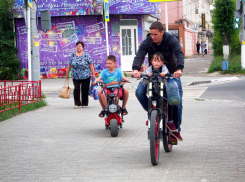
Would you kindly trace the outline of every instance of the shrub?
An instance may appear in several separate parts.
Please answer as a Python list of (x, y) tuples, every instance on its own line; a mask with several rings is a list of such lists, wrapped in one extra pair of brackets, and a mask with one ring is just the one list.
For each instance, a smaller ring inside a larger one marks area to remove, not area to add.
[(223, 39), (225, 35), (229, 40), (230, 54), (241, 54), (241, 47), (239, 39), (239, 35), (240, 31), (238, 30), (234, 30), (233, 26), (234, 24), (234, 17), (235, 5), (236, 1), (234, 0), (216, 0), (215, 2), (213, 14), (214, 33), (215, 35), (213, 40), (214, 56), (219, 56), (223, 55)]
[(212, 73), (216, 71), (220, 71), (223, 74), (245, 74), (245, 69), (242, 68), (241, 63), (241, 56), (239, 55), (231, 55), (229, 60), (228, 63), (229, 67), (228, 70), (226, 70), (222, 71), (222, 61), (224, 61), (223, 57), (221, 56), (214, 57), (208, 71), (208, 73)]
[(18, 50), (14, 44), (14, 39), (16, 35), (13, 31), (13, 19), (11, 18), (14, 14), (11, 10), (13, 6), (15, 1), (11, 0), (0, 0), (0, 80), (5, 80), (3, 79), (10, 80), (15, 80), (19, 78), (20, 61), (18, 60), (17, 55)]

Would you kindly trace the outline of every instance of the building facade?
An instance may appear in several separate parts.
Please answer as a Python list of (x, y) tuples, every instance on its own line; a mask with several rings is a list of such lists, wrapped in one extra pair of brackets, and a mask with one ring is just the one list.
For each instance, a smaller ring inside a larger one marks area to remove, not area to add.
[[(40, 18), (40, 11), (46, 10), (50, 10), (51, 18), (51, 30), (45, 31), (41, 30), (40, 20), (38, 24), (39, 30), (39, 37), (34, 37), (35, 45), (39, 47), (40, 56), (41, 78), (59, 77), (64, 76), (70, 57), (71, 53), (75, 52), (76, 42), (83, 41), (85, 45), (84, 51), (88, 52), (93, 60), (96, 70), (100, 71), (106, 67), (106, 61), (107, 53), (106, 40), (105, 23), (102, 17), (102, 7), (103, 0), (67, 0), (65, 4), (63, 0), (38, 0), (38, 15)], [(110, 21), (108, 23), (109, 54), (115, 55), (117, 59), (117, 66), (124, 71), (132, 71), (132, 62), (140, 44), (145, 37), (145, 27), (152, 19), (156, 20), (160, 18), (161, 8), (160, 3), (151, 3), (147, 0), (109, 0)], [(19, 51), (18, 56), (21, 61), (21, 70), (20, 72), (23, 77), (27, 76), (28, 67), (27, 46), (27, 32), (22, 10), (23, 0), (16, 0), (15, 9), (19, 14), (15, 20), (15, 28), (17, 35), (17, 46)]]
[[(168, 25), (169, 33), (175, 34), (178, 39), (180, 43), (185, 56), (189, 56), (193, 55), (197, 53), (196, 46), (197, 41), (199, 42), (203, 41), (207, 44), (209, 49), (209, 38), (211, 34), (211, 25), (212, 17), (211, 13), (210, 6), (213, 2), (213, 0), (181, 0), (183, 1), (167, 2), (168, 10)], [(161, 21), (165, 25), (165, 3), (161, 3), (162, 10)]]

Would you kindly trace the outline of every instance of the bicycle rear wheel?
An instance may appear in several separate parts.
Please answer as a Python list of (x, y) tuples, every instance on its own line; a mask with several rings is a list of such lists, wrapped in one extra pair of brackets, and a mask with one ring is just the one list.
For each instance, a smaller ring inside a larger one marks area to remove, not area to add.
[(166, 103), (165, 102), (165, 106), (163, 116), (163, 145), (165, 152), (171, 152), (172, 150), (172, 145), (170, 141), (170, 133), (168, 129), (167, 128), (166, 124), (168, 121), (168, 107)]
[(169, 142), (170, 135), (166, 135), (168, 136), (163, 136), (163, 144), (165, 152), (171, 152), (172, 150), (172, 145), (170, 141)]
[(160, 145), (159, 126), (159, 117), (158, 112), (157, 110), (153, 110), (151, 114), (150, 125), (150, 133), (149, 131), (150, 139), (150, 152), (152, 165), (157, 165), (159, 163)]

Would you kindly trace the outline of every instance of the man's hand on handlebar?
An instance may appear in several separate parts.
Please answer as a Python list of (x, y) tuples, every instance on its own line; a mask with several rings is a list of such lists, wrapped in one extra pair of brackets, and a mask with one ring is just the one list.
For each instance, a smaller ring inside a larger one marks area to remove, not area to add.
[(166, 74), (167, 73), (161, 72), (160, 75), (162, 77), (164, 77)]
[(91, 85), (96, 85), (97, 83), (97, 81), (95, 81), (91, 83), (93, 84)]
[(141, 76), (139, 71), (138, 70), (134, 70), (133, 73), (134, 78), (140, 78)]
[(179, 78), (179, 76), (180, 78), (182, 74), (182, 70), (176, 70), (178, 71), (174, 72), (173, 77)]

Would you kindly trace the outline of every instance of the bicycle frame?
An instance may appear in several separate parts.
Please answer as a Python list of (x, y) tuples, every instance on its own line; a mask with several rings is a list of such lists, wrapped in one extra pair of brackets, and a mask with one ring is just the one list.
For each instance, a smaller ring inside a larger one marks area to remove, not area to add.
[(173, 78), (171, 74), (166, 74), (165, 77), (161, 77), (159, 71), (154, 71), (153, 69), (152, 74), (152, 76), (145, 75), (141, 75), (141, 79), (149, 81), (148, 86), (148, 92), (147, 90), (148, 96), (148, 138), (150, 142), (150, 153), (152, 165), (156, 166), (159, 162), (160, 148), (160, 139), (161, 141), (162, 139), (165, 152), (171, 152), (172, 150), (172, 144), (169, 139), (172, 133), (168, 130), (167, 126), (168, 118), (168, 101), (167, 94), (164, 90), (164, 86), (167, 82), (169, 78)]
[(167, 129), (168, 113), (168, 102), (166, 93), (164, 91), (164, 84), (165, 86), (169, 78), (173, 77), (172, 76), (171, 74), (166, 74), (165, 77), (160, 77), (160, 73), (156, 71), (152, 71), (152, 76), (142, 75), (140, 76), (144, 79), (148, 81), (149, 81), (148, 88), (148, 127), (150, 127), (150, 123), (151, 114), (153, 110), (157, 110), (159, 114), (159, 124), (160, 128), (163, 132), (164, 135), (162, 135), (162, 133), (159, 135), (161, 139), (165, 136), (169, 135), (169, 133)]

